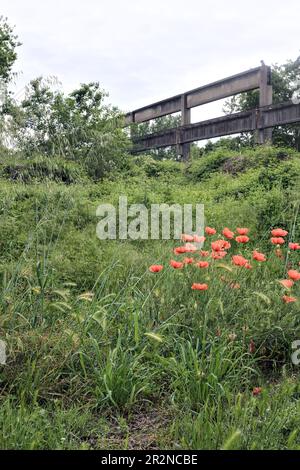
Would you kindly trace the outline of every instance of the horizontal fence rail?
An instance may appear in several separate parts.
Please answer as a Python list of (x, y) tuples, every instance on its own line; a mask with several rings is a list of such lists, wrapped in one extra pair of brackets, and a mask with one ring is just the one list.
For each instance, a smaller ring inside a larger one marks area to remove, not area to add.
[(278, 126), (300, 122), (300, 104), (294, 104), (290, 102), (277, 104), (228, 115), (225, 116), (171, 129), (139, 138), (133, 139), (133, 153), (136, 153), (148, 150), (186, 144), (197, 141), (234, 134), (271, 128)]
[[(173, 146), (177, 146), (177, 152), (185, 162), (189, 157), (190, 146), (192, 142), (246, 132), (253, 132), (255, 142), (261, 144), (272, 141), (272, 128), (300, 122), (300, 105), (292, 102), (281, 103), (276, 105), (272, 104), (273, 94), (271, 68), (261, 61), (261, 66), (232, 76), (149, 105), (135, 110), (125, 115), (125, 125), (130, 126), (178, 112), (181, 112), (181, 125), (175, 128), (169, 129), (156, 133), (135, 138), (132, 131), (133, 153)], [(198, 106), (251, 90), (259, 90), (259, 103), (256, 109), (223, 116), (193, 124), (191, 124), (191, 109)], [(130, 129), (134, 132), (134, 126)]]
[[(246, 91), (250, 91), (260, 87), (261, 79), (261, 67), (257, 67), (249, 70), (195, 89), (152, 104), (138, 109), (125, 115), (125, 124), (129, 125), (133, 123), (142, 123), (160, 117), (182, 111), (182, 97), (184, 96), (186, 100), (186, 106), (188, 109), (218, 100)], [(267, 79), (270, 85), (270, 79), (271, 75), (269, 67), (266, 67)]]

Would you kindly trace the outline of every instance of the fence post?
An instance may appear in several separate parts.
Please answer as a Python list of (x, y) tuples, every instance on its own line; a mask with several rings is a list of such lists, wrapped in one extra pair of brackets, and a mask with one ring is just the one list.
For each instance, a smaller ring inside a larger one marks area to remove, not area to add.
[[(191, 111), (187, 106), (187, 96), (188, 95), (184, 94), (181, 97), (181, 125), (184, 126), (189, 125), (191, 122)], [(184, 161), (188, 161), (190, 156), (190, 144), (189, 143), (185, 144), (181, 144), (179, 149), (179, 153), (182, 157), (183, 162)]]
[[(272, 104), (273, 100), (273, 90), (271, 82), (271, 69), (262, 62), (260, 73), (259, 102), (259, 107), (264, 107)], [(272, 129), (258, 129), (255, 134), (255, 139), (256, 143), (262, 144), (271, 143), (272, 141)]]

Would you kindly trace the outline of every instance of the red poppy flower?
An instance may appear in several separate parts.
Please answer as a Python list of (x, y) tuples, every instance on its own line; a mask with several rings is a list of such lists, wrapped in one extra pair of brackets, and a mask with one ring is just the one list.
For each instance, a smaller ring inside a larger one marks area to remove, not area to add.
[(225, 240), (220, 240), (223, 242), (222, 245), (222, 249), (224, 250), (228, 250), (232, 247), (231, 246), (230, 242), (229, 242)]
[(149, 267), (149, 271), (153, 273), (158, 273), (162, 271), (163, 270), (163, 266), (161, 265), (153, 265)]
[(208, 252), (210, 251), (200, 251), (200, 256), (204, 258), (208, 257), (210, 253)]
[(211, 247), (213, 251), (218, 252), (216, 251), (221, 251), (222, 249), (222, 244), (221, 246), (219, 242), (213, 242), (212, 244), (211, 242)]
[(255, 260), (261, 262), (265, 262), (266, 260), (266, 256), (264, 254), (259, 252), (255, 250), (253, 253), (253, 260)]
[(242, 243), (244, 244), (249, 242), (249, 237), (245, 235), (240, 236), (236, 237), (237, 244), (238, 243)]
[(177, 262), (173, 260), (170, 261), (170, 266), (174, 268), (175, 269), (182, 269), (184, 266), (184, 264), (180, 262)]
[(230, 249), (231, 248), (231, 244), (228, 241), (224, 240), (218, 240), (216, 241), (211, 243), (212, 250), (216, 252), (218, 252)]
[(243, 266), (243, 267), (247, 265), (248, 264), (248, 260), (243, 257), (244, 256), (239, 255), (235, 255), (233, 256), (232, 257), (232, 261), (234, 265), (239, 266)]
[(204, 291), (208, 290), (208, 285), (206, 284), (200, 284), (194, 283), (192, 286), (192, 290), (195, 290)]
[(290, 243), (289, 246), (290, 249), (296, 251), (296, 250), (300, 250), (300, 244), (296, 243)]
[(233, 232), (228, 228), (227, 227), (222, 231), (224, 232), (222, 232), (225, 237), (229, 239), (233, 239), (234, 237), (234, 232)]
[(277, 245), (283, 245), (285, 242), (284, 238), (280, 237), (273, 237), (275, 238), (271, 238), (271, 240), (272, 244)]
[(197, 263), (197, 266), (202, 269), (208, 268), (209, 266), (209, 262), (205, 261), (201, 261)]
[(287, 279), (279, 281), (282, 286), (289, 289), (293, 287), (294, 283), (294, 281), (290, 279)]
[(260, 387), (255, 387), (252, 392), (252, 395), (255, 396), (259, 396), (262, 392), (262, 388)]
[(251, 264), (247, 262), (244, 266), (246, 269), (251, 270), (253, 268)]
[(236, 230), (239, 235), (247, 235), (249, 233), (249, 229), (247, 228), (237, 228)]
[(272, 230), (272, 236), (276, 238), (277, 237), (284, 237), (288, 235), (288, 232), (287, 231), (280, 228)]
[(194, 237), (192, 235), (182, 234), (181, 236), (181, 240), (185, 242), (192, 242), (194, 241)]
[(193, 264), (194, 260), (193, 258), (184, 258), (183, 263), (186, 264)]
[(297, 301), (297, 298), (294, 297), (284, 296), (283, 295), (282, 299), (284, 302), (288, 304), (289, 303), (293, 303)]
[(300, 280), (300, 273), (298, 271), (294, 270), (290, 270), (289, 272), (288, 270), (288, 274), (289, 278), (293, 280), (293, 281), (297, 281)]
[(212, 252), (212, 258), (215, 260), (220, 260), (224, 258), (227, 254), (227, 252), (225, 251), (220, 251), (218, 252)]
[(186, 252), (186, 250), (185, 246), (181, 246), (174, 249), (174, 254), (178, 255), (183, 254), (187, 253)]
[(216, 234), (216, 230), (215, 229), (210, 227), (206, 227), (205, 230), (205, 231), (207, 235), (211, 235), (211, 236)]

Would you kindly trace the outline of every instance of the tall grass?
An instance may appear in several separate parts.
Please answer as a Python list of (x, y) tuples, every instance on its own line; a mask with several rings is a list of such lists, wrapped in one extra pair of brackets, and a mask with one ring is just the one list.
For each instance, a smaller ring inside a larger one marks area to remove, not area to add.
[[(299, 448), (297, 428), (299, 424), (297, 369), (291, 362), (291, 342), (299, 337), (299, 303), (284, 305), (281, 298), (284, 292), (278, 281), (283, 278), (290, 263), (297, 265), (300, 253), (288, 253), (284, 261), (270, 253), (269, 228), (280, 225), (288, 229), (293, 240), (300, 241), (298, 183), (300, 168), (299, 155), (289, 151), (286, 159), (278, 159), (278, 148), (245, 152), (243, 164), (236, 169), (234, 152), (221, 158), (219, 154), (194, 162), (188, 170), (170, 162), (141, 161), (129, 168), (127, 174), (95, 184), (80, 168), (72, 172), (67, 186), (52, 177), (43, 176), (32, 162), (23, 167), (17, 162), (2, 161), (0, 196), (1, 204), (0, 268), (1, 293), (0, 335), (8, 344), (8, 363), (0, 369), (1, 391), (0, 423), (4, 430), (0, 448), (96, 448), (100, 446), (128, 448), (131, 436), (154, 435), (160, 447), (245, 449), (260, 448)], [(96, 238), (96, 207), (103, 202), (118, 203), (118, 195), (128, 194), (129, 202), (205, 203), (207, 222), (220, 230), (225, 226), (248, 226), (257, 246), (248, 247), (268, 250), (268, 262), (250, 271), (234, 269), (228, 261), (216, 262), (207, 273), (201, 273), (201, 280), (210, 283), (211, 289), (204, 294), (191, 291), (191, 283), (196, 282), (200, 273), (192, 266), (179, 272), (167, 266), (175, 243), (164, 241), (101, 241)], [(158, 276), (149, 273), (148, 266), (158, 261), (167, 267)], [(252, 396), (253, 387), (262, 387), (261, 396)], [(153, 428), (150, 424), (154, 412), (160, 416)], [(17, 166), (19, 178), (12, 178), (12, 168)], [(250, 340), (255, 342), (255, 353), (249, 353)], [(227, 287), (237, 281), (241, 288), (237, 290)], [(295, 285), (295, 295), (300, 297), (299, 286)], [(46, 171), (53, 175), (51, 164)]]

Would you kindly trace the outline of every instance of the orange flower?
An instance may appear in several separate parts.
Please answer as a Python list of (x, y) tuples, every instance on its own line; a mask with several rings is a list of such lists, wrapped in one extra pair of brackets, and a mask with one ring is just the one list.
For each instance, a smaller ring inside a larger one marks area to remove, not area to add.
[(231, 248), (231, 244), (228, 241), (224, 240), (218, 240), (216, 241), (211, 243), (212, 250), (216, 252), (218, 252), (230, 249)]
[(180, 262), (177, 262), (173, 260), (170, 261), (170, 266), (174, 268), (175, 269), (182, 269), (184, 266), (184, 264)]
[(196, 243), (203, 243), (207, 240), (206, 239), (204, 236), (200, 236), (196, 235), (193, 237), (193, 241)]
[(233, 257), (232, 255), (232, 260), (233, 264), (237, 266), (241, 266), (245, 267), (248, 263), (248, 259), (247, 261), (243, 256), (239, 255), (234, 255)]
[(244, 244), (249, 242), (249, 237), (245, 235), (240, 236), (236, 237), (237, 244), (238, 243), (242, 243)]
[(195, 290), (204, 291), (208, 290), (208, 285), (206, 284), (200, 284), (194, 283), (192, 286), (192, 290)]
[(233, 239), (234, 237), (234, 232), (230, 231), (230, 229), (226, 227), (223, 231), (224, 232), (222, 232), (225, 237), (229, 239)]
[(216, 251), (221, 251), (222, 249), (222, 245), (218, 242), (220, 241), (215, 241), (217, 242), (212, 242), (211, 245), (213, 251), (218, 252)]
[(174, 254), (178, 255), (186, 253), (186, 248), (185, 246), (181, 246), (174, 249)]
[(219, 260), (224, 258), (227, 254), (227, 252), (225, 251), (220, 251), (218, 252), (212, 252), (212, 258), (215, 260)]
[(209, 235), (214, 235), (216, 234), (216, 230), (215, 229), (210, 227), (206, 227), (205, 230), (206, 234)]
[(192, 235), (182, 234), (181, 236), (181, 240), (185, 242), (192, 242), (194, 241), (194, 237)]
[(193, 258), (184, 258), (183, 263), (186, 264), (193, 264), (194, 260)]
[(225, 240), (220, 240), (223, 242), (222, 247), (223, 250), (228, 250), (232, 247), (231, 246), (230, 242), (229, 242)]
[(236, 230), (239, 235), (247, 235), (249, 233), (249, 229), (247, 228), (237, 228)]
[(153, 273), (158, 273), (162, 271), (163, 270), (163, 266), (161, 265), (153, 265), (149, 267), (149, 271)]
[(287, 280), (283, 280), (279, 281), (282, 286), (289, 289), (293, 287), (294, 283), (294, 281), (290, 279), (285, 279)]
[(255, 250), (253, 253), (253, 260), (255, 260), (261, 262), (265, 262), (266, 260), (266, 256), (264, 254), (259, 252)]
[(275, 238), (271, 238), (271, 240), (272, 244), (277, 245), (283, 245), (285, 242), (284, 238), (280, 237), (273, 237)]
[(205, 261), (201, 261), (197, 263), (197, 266), (202, 269), (208, 268), (209, 266), (209, 262)]
[(272, 230), (272, 232), (271, 232), (273, 237), (284, 237), (288, 235), (288, 232), (287, 231), (280, 228)]
[(298, 271), (294, 270), (290, 270), (289, 272), (288, 270), (288, 274), (289, 278), (293, 280), (293, 281), (297, 281), (300, 280), (300, 273)]
[(284, 296), (283, 295), (282, 299), (286, 304), (291, 303), (293, 303), (297, 301), (297, 298), (294, 297)]
[(210, 251), (200, 251), (200, 256), (204, 258), (208, 257), (210, 253), (208, 252)]
[(290, 249), (296, 251), (296, 250), (300, 250), (300, 244), (296, 243), (290, 243), (289, 246)]
[(252, 392), (252, 395), (255, 396), (259, 396), (262, 392), (262, 388), (260, 387), (255, 387)]

